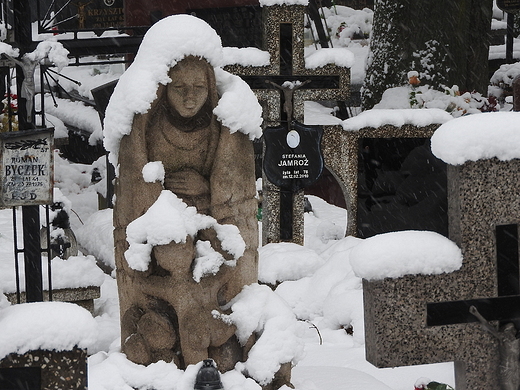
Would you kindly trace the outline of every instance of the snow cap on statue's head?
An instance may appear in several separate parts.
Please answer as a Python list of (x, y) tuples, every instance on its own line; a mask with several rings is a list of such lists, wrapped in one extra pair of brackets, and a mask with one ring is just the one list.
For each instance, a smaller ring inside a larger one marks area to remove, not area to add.
[(122, 137), (131, 131), (134, 114), (145, 114), (150, 108), (152, 103), (157, 97), (157, 86), (170, 84), (169, 70), (184, 58), (190, 55), (204, 58), (215, 68), (220, 67), (223, 62), (223, 51), (220, 38), (215, 31), (205, 21), (189, 15), (174, 15), (162, 19), (151, 27), (144, 37), (134, 61), (120, 78), (108, 105), (104, 125), (104, 146), (110, 153), (109, 157), (112, 164), (117, 165), (119, 143)]
[(183, 15), (172, 15), (161, 20), (152, 26), (145, 35), (134, 62), (148, 62), (151, 57), (163, 56), (163, 58), (156, 58), (151, 61), (155, 66), (158, 63), (165, 64), (168, 68), (172, 67), (186, 56), (191, 55), (205, 58), (213, 67), (220, 67), (223, 63), (223, 52), (221, 40), (216, 31), (203, 20), (190, 15)]

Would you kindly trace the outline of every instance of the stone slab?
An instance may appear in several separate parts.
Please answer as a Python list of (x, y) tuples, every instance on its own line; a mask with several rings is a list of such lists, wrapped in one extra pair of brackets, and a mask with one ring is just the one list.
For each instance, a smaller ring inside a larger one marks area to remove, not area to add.
[[(100, 287), (96, 286), (92, 286), (88, 287), (84, 287), (75, 289), (59, 289), (53, 290), (52, 295), (53, 301), (68, 302), (74, 303), (79, 305), (90, 311), (92, 314), (94, 311), (94, 304), (93, 300), (100, 297)], [(17, 293), (8, 293), (10, 294), (5, 294), (8, 300), (12, 305), (17, 303)], [(21, 292), (20, 297), (20, 303), (25, 303), (26, 299), (25, 292)], [(44, 291), (43, 297), (44, 301), (49, 301), (49, 295), (48, 291)]]

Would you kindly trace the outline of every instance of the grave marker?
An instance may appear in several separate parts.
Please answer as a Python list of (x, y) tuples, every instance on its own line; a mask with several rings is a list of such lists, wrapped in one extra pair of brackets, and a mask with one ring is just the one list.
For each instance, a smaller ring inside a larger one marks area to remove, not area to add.
[[(304, 102), (325, 100), (346, 101), (349, 94), (350, 72), (348, 68), (339, 67), (331, 64), (313, 70), (305, 68), (304, 49), (304, 27), (305, 7), (300, 5), (275, 5), (263, 7), (264, 15), (264, 49), (270, 53), (270, 65), (262, 67), (245, 67), (237, 65), (228, 66), (226, 70), (242, 77), (255, 92), (258, 98), (264, 105), (264, 123), (268, 126), (278, 126), (288, 119), (282, 108), (285, 102), (283, 94), (273, 87), (272, 83), (280, 85), (286, 82), (307, 82), (301, 88), (294, 92), (293, 99), (294, 105), (293, 116), (296, 121), (304, 123)], [(263, 196), (263, 244), (281, 241), (280, 230), (280, 209), (280, 190), (266, 179), (264, 183)], [(293, 216), (292, 220), (293, 234), (292, 241), (303, 245), (303, 191), (293, 194)], [(334, 150), (342, 147), (339, 145), (334, 145)], [(341, 131), (337, 128), (329, 132)]]
[(462, 269), (448, 274), (406, 276), (394, 279), (388, 278), (376, 281), (363, 281), (365, 309), (366, 352), (367, 360), (378, 367), (389, 367), (455, 361), (455, 388), (459, 390), (499, 388), (498, 368), (500, 363), (498, 341), (482, 329), (476, 318), (469, 311), (469, 307), (475, 306), (485, 319), (512, 322), (520, 317), (518, 308), (519, 296), (515, 295), (520, 287), (518, 281), (518, 225), (520, 221), (520, 205), (517, 198), (520, 191), (520, 160), (501, 161), (494, 159), (467, 162), (459, 166), (448, 165), (449, 235), (461, 247), (464, 259)]
[(0, 206), (4, 208), (17, 206), (52, 204), (53, 180), (53, 152), (54, 148), (53, 129), (34, 130), (0, 133), (1, 155), (3, 169), (0, 174), (2, 186), (2, 195), (0, 199)]

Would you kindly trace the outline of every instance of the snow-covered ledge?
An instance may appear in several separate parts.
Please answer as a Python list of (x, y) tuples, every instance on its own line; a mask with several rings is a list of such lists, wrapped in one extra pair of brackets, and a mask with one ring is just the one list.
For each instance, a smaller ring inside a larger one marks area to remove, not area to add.
[(444, 124), (454, 119), (447, 111), (435, 108), (433, 109), (374, 109), (365, 111), (354, 117), (345, 120), (342, 124), (344, 130), (351, 131), (357, 131), (361, 129), (370, 127), (375, 128), (387, 125), (399, 127), (406, 125), (413, 125), (419, 127), (425, 127), (434, 124)]
[(434, 275), (456, 271), (462, 266), (462, 254), (460, 248), (450, 240), (438, 233), (427, 231), (401, 231), (377, 235), (364, 240), (353, 249), (350, 256), (350, 261), (354, 272), (357, 276), (367, 280), (380, 280), (386, 278), (397, 278), (407, 275)]

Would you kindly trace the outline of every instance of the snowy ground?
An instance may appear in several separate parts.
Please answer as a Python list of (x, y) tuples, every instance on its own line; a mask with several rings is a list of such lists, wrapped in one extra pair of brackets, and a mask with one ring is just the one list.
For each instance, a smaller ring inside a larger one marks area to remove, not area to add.
[[(352, 237), (342, 238), (346, 223), (346, 211), (330, 205), (318, 198), (310, 196), (314, 211), (305, 215), (305, 248), (290, 244), (271, 244), (261, 249), (260, 279), (273, 283), (275, 279), (283, 280), (276, 292), (285, 299), (299, 318), (306, 321), (306, 330), (303, 336), (305, 353), (293, 371), (293, 382), (298, 390), (328, 390), (332, 388), (350, 390), (388, 389), (399, 390), (412, 390), (417, 379), (424, 377), (454, 385), (452, 363), (390, 369), (377, 369), (364, 359), (364, 344), (361, 283), (352, 271), (349, 262), (350, 249), (361, 241)], [(189, 375), (184, 380), (172, 364), (156, 365), (146, 368), (129, 363), (119, 352), (119, 317), (116, 282), (112, 277), (89, 271), (95, 279), (93, 283), (102, 283), (102, 297), (95, 302), (97, 330), (96, 340), (89, 345), (89, 390), (131, 389), (128, 385), (143, 388), (152, 382), (157, 389), (189, 389)], [(110, 235), (107, 231), (111, 216), (110, 211), (97, 211), (97, 194), (94, 187), (85, 184), (89, 167), (58, 160), (62, 172), (58, 186), (71, 202), (71, 222), (80, 242), (105, 262), (113, 264)], [(0, 245), (1, 261), (0, 284), (7, 290), (12, 290), (14, 274), (12, 259), (12, 210), (1, 210), (0, 215)], [(237, 382), (229, 375), (223, 375), (224, 384)], [(354, 335), (346, 334), (348, 325), (353, 325)], [(71, 280), (69, 275), (69, 284), (80, 284), (79, 279)]]

